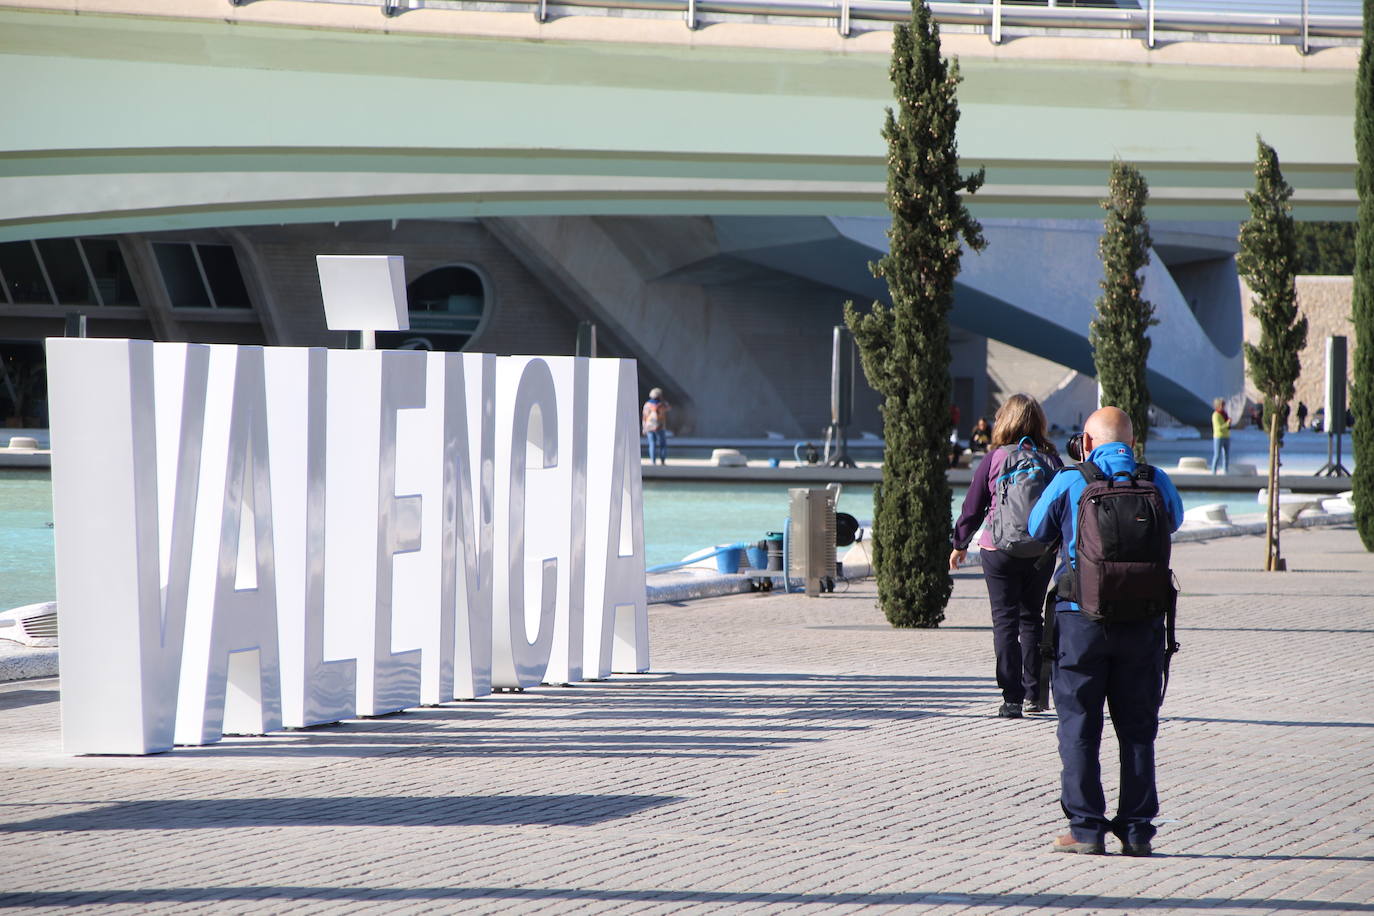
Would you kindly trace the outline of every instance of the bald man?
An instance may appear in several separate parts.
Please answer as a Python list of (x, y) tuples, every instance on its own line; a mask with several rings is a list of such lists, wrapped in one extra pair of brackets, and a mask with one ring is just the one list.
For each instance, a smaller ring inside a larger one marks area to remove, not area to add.
[[(1104, 854), (1106, 833), (1111, 832), (1121, 841), (1123, 855), (1150, 856), (1158, 811), (1154, 756), (1164, 663), (1165, 627), (1164, 617), (1108, 625), (1084, 616), (1076, 603), (1060, 598), (1055, 605), (1056, 653), (1053, 681), (1061, 762), (1061, 806), (1069, 822), (1069, 833), (1056, 838), (1051, 846), (1056, 852)], [(1076, 561), (1078, 502), (1088, 483), (1082, 473), (1068, 471), (1054, 477), (1027, 519), (1029, 534), (1047, 543), (1061, 541), (1056, 583)], [(1117, 407), (1102, 407), (1089, 417), (1084, 428), (1083, 455), (1107, 476), (1136, 470), (1133, 429), (1129, 417)], [(1106, 817), (1099, 761), (1104, 702), (1110, 708), (1119, 746), (1121, 781), (1118, 812), (1111, 820)], [(1165, 503), (1172, 532), (1177, 530), (1184, 516), (1179, 493), (1163, 470), (1153, 469), (1153, 480)]]

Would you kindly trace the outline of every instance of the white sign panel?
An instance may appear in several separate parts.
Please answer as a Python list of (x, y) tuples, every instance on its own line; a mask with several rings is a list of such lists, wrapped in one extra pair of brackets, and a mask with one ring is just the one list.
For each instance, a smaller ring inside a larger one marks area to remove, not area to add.
[(635, 372), (633, 361), (393, 351), (337, 351), (53, 338), (48, 344), (64, 747), (71, 754), (143, 754), (219, 740), (224, 734), (256, 734), (486, 695), (495, 687), (525, 687), (648, 670), (648, 657)]
[(316, 257), (326, 318), (326, 326), (331, 330), (395, 331), (409, 329), (409, 317), (403, 258), (399, 256), (369, 255), (320, 255)]

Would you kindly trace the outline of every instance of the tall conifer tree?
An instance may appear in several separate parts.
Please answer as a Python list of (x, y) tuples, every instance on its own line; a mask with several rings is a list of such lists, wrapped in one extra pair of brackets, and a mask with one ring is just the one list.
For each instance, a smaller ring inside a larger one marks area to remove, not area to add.
[(946, 478), (950, 412), (948, 313), (961, 257), (961, 240), (977, 251), (985, 247), (980, 225), (970, 216), (959, 195), (976, 191), (983, 183), (983, 171), (966, 177), (960, 173), (956, 145), (958, 66), (941, 58), (938, 28), (924, 0), (913, 0), (911, 22), (895, 27), (890, 74), (899, 108), (887, 110), (883, 134), (888, 144), (888, 203), (892, 214), (889, 253), (872, 267), (875, 276), (887, 280), (891, 304), (876, 303), (863, 315), (850, 302), (845, 305), (845, 320), (854, 333), (867, 379), (883, 397), (885, 450), (882, 484), (875, 494), (874, 536), (876, 577), (881, 604), (889, 622), (898, 627), (935, 627), (942, 621), (952, 586), (947, 567), (951, 536), (950, 489)]
[(1355, 125), (1357, 162), (1356, 183), (1359, 200), (1354, 273), (1353, 320), (1355, 335), (1351, 405), (1355, 418), (1353, 433), (1354, 459), (1353, 481), (1356, 525), (1365, 548), (1374, 552), (1374, 0), (1363, 0), (1364, 31), (1356, 78), (1356, 112)]
[(1298, 269), (1298, 251), (1289, 201), (1294, 191), (1283, 178), (1277, 153), (1260, 139), (1255, 169), (1256, 187), (1246, 194), (1252, 217), (1241, 226), (1236, 264), (1252, 293), (1251, 314), (1258, 318), (1261, 334), (1258, 346), (1244, 343), (1246, 364), (1255, 386), (1264, 398), (1264, 424), (1270, 436), (1265, 570), (1276, 571), (1285, 568), (1280, 555), (1278, 520), (1278, 490), (1281, 440), (1300, 370), (1300, 354), (1307, 341), (1308, 321), (1298, 313), (1295, 279)]
[(1136, 437), (1136, 455), (1143, 460), (1149, 428), (1150, 397), (1146, 377), (1146, 365), (1151, 346), (1148, 329), (1157, 323), (1153, 305), (1141, 295), (1143, 280), (1140, 272), (1149, 264), (1151, 240), (1145, 211), (1149, 188), (1142, 174), (1131, 165), (1114, 160), (1108, 184), (1109, 197), (1101, 203), (1107, 214), (1099, 250), (1105, 273), (1100, 285), (1103, 291), (1096, 303), (1096, 316), (1091, 323), (1089, 335), (1103, 406), (1117, 406), (1130, 417)]

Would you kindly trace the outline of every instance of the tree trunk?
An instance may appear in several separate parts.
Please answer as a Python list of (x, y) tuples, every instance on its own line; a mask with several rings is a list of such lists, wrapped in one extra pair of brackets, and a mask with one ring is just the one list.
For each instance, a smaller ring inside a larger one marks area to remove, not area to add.
[(1278, 411), (1273, 411), (1270, 418), (1269, 468), (1268, 479), (1266, 523), (1266, 571), (1282, 571), (1283, 565), (1280, 556), (1279, 529), (1279, 482)]

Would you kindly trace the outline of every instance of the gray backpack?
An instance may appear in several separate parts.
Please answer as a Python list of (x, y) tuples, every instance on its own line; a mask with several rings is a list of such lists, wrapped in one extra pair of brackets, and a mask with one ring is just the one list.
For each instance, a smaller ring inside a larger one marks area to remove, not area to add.
[(1043, 556), (1051, 547), (1029, 535), (1027, 525), (1031, 511), (1055, 472), (1046, 455), (1040, 452), (1030, 437), (1024, 437), (1019, 444), (1004, 446), (998, 450), (1005, 454), (1004, 465), (994, 483), (994, 505), (990, 520), (990, 534), (994, 547), (1010, 556), (1027, 558)]

